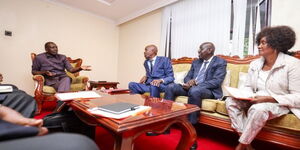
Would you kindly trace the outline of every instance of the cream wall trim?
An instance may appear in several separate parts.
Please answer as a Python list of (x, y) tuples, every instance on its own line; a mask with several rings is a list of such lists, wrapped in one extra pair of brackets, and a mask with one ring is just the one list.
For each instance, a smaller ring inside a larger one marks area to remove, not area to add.
[(143, 15), (158, 9), (171, 4), (176, 2), (180, 0), (161, 0), (163, 1), (154, 4), (148, 7), (135, 12), (125, 17), (118, 19), (117, 24), (118, 25), (119, 25), (126, 22)]
[(64, 4), (55, 0), (41, 0), (44, 1), (60, 6), (66, 8), (73, 9), (79, 12), (88, 14), (99, 18), (100, 19), (102, 19), (111, 23), (117, 24), (116, 23), (116, 21), (112, 19), (102, 16), (98, 15), (95, 14), (82, 9), (81, 9), (71, 6)]

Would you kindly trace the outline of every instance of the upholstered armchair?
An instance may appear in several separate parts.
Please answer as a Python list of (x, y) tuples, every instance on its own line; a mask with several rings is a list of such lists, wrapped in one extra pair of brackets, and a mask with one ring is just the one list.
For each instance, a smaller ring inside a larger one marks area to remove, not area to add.
[[(33, 79), (35, 82), (34, 97), (37, 103), (37, 114), (39, 114), (41, 112), (43, 104), (46, 101), (55, 101), (57, 100), (54, 95), (55, 95), (56, 91), (53, 87), (44, 85), (45, 80), (43, 76), (41, 75), (35, 75), (34, 74)], [(71, 73), (67, 71), (66, 70), (67, 75), (72, 79), (70, 92), (71, 91), (79, 91), (86, 90), (87, 88), (88, 77), (83, 76), (79, 76), (79, 72), (75, 73)], [(81, 66), (82, 62), (82, 59), (78, 58), (78, 59), (73, 60), (69, 57), (68, 56), (68, 60), (73, 67), (77, 67)], [(35, 59), (36, 55), (35, 53), (31, 53), (31, 57), (32, 61)]]

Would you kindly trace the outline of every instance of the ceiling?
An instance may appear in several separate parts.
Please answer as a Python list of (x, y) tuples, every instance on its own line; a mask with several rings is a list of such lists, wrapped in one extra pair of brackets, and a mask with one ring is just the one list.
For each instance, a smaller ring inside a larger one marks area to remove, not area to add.
[(114, 22), (118, 25), (126, 22), (137, 17), (157, 9), (178, 1), (179, 0), (48, 0), (48, 1), (74, 8), (82, 10), (96, 15), (102, 17), (106, 18), (113, 21)]

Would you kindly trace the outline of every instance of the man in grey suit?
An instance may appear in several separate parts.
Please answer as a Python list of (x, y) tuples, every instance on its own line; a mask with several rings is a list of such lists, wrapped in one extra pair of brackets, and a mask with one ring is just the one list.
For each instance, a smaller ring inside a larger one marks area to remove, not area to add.
[[(178, 96), (188, 96), (188, 103), (197, 105), (201, 107), (202, 99), (210, 98), (211, 99), (217, 99), (221, 98), (223, 94), (222, 95), (221, 85), (224, 79), (226, 74), (226, 70), (227, 62), (223, 59), (214, 55), (215, 47), (213, 43), (209, 42), (206, 42), (201, 44), (198, 51), (199, 59), (193, 61), (192, 65), (187, 75), (184, 79), (184, 85), (176, 84), (170, 84), (165, 90), (165, 99), (170, 100), (174, 100)], [(193, 124), (197, 124), (199, 116), (199, 112), (194, 112), (189, 115), (189, 121)]]

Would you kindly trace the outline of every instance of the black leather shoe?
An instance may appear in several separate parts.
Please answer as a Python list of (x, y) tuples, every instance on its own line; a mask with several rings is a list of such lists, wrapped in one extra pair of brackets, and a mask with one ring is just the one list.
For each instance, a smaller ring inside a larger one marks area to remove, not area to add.
[[(161, 135), (159, 133), (151, 132), (146, 132), (146, 135), (149, 136), (156, 136)], [(170, 129), (167, 129), (166, 131), (161, 134), (170, 134)]]
[(197, 141), (195, 142), (194, 143), (190, 148), (190, 150), (196, 150), (198, 146)]

